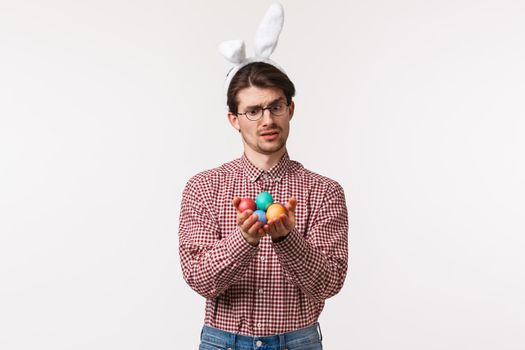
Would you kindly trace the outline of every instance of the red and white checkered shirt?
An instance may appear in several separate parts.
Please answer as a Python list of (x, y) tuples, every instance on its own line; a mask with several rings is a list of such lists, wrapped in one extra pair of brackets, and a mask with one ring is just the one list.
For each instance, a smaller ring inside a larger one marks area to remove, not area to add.
[[(201, 172), (191, 178), (183, 191), (179, 230), (180, 256), (184, 279), (195, 291), (206, 298), (205, 318), (204, 323), (215, 328), (250, 336), (264, 336), (282, 333), (309, 326), (316, 322), (324, 306), (325, 299), (337, 294), (342, 287), (346, 276), (348, 261), (348, 216), (344, 192), (338, 182), (305, 169), (300, 163), (289, 159), (286, 153), (272, 169), (265, 171), (254, 166), (245, 155), (219, 167)], [(232, 204), (233, 196), (254, 198), (262, 191), (269, 191), (276, 202), (285, 204), (291, 196), (297, 199), (296, 216), (296, 226), (283, 241), (274, 244), (268, 235), (261, 239), (257, 247), (252, 246), (244, 239), (236, 222), (236, 211)]]

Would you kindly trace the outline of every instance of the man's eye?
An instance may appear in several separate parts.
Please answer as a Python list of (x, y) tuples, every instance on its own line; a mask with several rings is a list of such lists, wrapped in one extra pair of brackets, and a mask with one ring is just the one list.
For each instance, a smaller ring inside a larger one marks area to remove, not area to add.
[(277, 112), (281, 110), (282, 110), (283, 106), (282, 104), (278, 104), (271, 107), (272, 111), (276, 111)]
[(255, 116), (258, 115), (260, 109), (251, 109), (246, 112), (251, 116)]

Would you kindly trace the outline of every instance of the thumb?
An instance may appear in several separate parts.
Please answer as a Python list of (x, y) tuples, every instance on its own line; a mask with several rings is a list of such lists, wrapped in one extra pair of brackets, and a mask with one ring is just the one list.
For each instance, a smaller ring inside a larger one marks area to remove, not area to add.
[(239, 197), (235, 196), (232, 201), (233, 206), (237, 209), (238, 209), (238, 205), (240, 204), (241, 199)]
[(291, 197), (288, 201), (285, 206), (288, 212), (294, 215), (295, 215), (295, 211), (297, 204), (297, 200), (293, 197)]

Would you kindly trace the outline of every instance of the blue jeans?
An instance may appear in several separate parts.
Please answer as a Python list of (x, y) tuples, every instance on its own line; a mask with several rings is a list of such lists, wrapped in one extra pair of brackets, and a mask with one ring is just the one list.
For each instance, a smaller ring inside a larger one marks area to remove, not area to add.
[(322, 350), (322, 335), (319, 323), (316, 323), (309, 327), (289, 332), (271, 336), (256, 337), (241, 335), (224, 331), (216, 328), (205, 325), (202, 330), (199, 350)]

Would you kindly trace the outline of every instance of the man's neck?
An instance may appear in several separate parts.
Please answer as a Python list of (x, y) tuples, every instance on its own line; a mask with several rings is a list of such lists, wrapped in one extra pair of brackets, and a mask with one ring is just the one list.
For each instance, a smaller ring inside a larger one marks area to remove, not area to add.
[(267, 170), (271, 169), (275, 164), (277, 164), (282, 157), (286, 152), (286, 147), (284, 147), (278, 151), (274, 153), (270, 154), (262, 154), (254, 151), (246, 146), (244, 152), (249, 161), (259, 169)]

